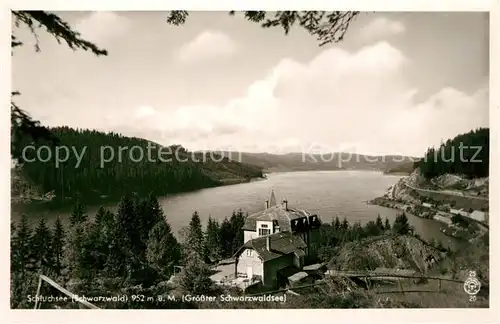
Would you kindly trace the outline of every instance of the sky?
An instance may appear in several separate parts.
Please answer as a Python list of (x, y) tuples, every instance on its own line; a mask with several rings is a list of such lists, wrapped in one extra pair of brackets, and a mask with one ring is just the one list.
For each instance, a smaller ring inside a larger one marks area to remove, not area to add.
[(14, 27), (14, 34), (26, 44), (13, 50), (12, 73), (13, 90), (22, 92), (15, 102), (44, 125), (96, 129), (145, 138), (163, 145), (180, 144), (190, 150), (236, 150), (248, 152), (342, 152), (421, 156), (431, 146), (478, 127), (488, 127), (489, 37), (488, 13), (363, 12), (353, 21), (342, 42), (320, 47), (314, 37), (297, 27), (287, 35), (279, 28), (266, 29), (244, 19), (241, 13), (233, 17), (226, 12), (192, 12), (184, 26), (168, 26), (165, 12), (59, 12), (60, 16), (88, 40), (109, 51), (109, 56), (97, 57), (89, 52), (73, 51), (42, 30), (38, 32), (41, 52), (34, 51), (35, 38), (26, 27)]

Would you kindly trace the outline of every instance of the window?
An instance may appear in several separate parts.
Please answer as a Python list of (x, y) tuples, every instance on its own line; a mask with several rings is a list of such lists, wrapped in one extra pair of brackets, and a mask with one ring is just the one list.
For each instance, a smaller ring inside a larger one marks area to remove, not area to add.
[(262, 236), (271, 234), (270, 231), (270, 229), (263, 228), (259, 228), (259, 236)]
[(261, 224), (261, 228), (268, 228), (268, 225), (266, 224)]
[(252, 255), (253, 257), (253, 250), (249, 249), (246, 250), (246, 255), (251, 257)]

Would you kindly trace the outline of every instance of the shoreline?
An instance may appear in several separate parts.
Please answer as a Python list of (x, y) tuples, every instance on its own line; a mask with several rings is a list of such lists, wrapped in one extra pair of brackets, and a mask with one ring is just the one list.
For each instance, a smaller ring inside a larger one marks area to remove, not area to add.
[[(355, 169), (328, 169), (306, 170), (292, 170), (288, 169), (278, 170), (262, 169), (262, 177), (253, 177), (248, 179), (238, 178), (219, 180), (220, 184), (219, 185), (203, 187), (185, 191), (174, 192), (163, 194), (157, 196), (167, 196), (173, 194), (187, 193), (205, 189), (212, 188), (235, 185), (267, 180), (267, 176), (271, 174), (302, 172), (331, 172), (344, 171), (371, 172), (382, 173), (383, 175), (394, 176), (396, 174), (385, 174), (383, 170)], [(23, 210), (35, 208), (41, 208), (49, 210), (63, 210), (69, 206), (73, 206), (76, 198), (67, 198), (64, 200), (51, 200), (33, 199), (26, 201), (19, 197), (11, 197), (10, 209)], [(113, 203), (119, 201), (121, 197), (112, 194), (104, 195), (88, 198), (88, 205), (96, 205)]]
[[(481, 233), (488, 230), (488, 225), (468, 217), (462, 216), (457, 216), (450, 212), (452, 208), (448, 200), (432, 199), (424, 195), (420, 195), (414, 187), (408, 186), (407, 180), (403, 178), (392, 186), (388, 188), (388, 190), (383, 196), (367, 201), (367, 204), (379, 206), (399, 210), (420, 218), (427, 219), (433, 219), (441, 224), (440, 231), (447, 236), (462, 241), (470, 241), (481, 235)], [(461, 217), (465, 220), (463, 222), (456, 219), (457, 217)], [(411, 193), (417, 192), (417, 195)]]
[[(75, 203), (75, 198), (67, 198), (64, 200), (45, 200), (33, 199), (28, 202), (16, 201), (11, 198), (11, 210), (15, 209), (18, 210), (29, 210), (33, 208), (40, 208), (48, 210), (63, 210), (71, 206)], [(221, 187), (267, 180), (267, 178), (263, 172), (263, 177), (256, 177), (248, 179), (241, 178), (221, 180), (219, 185), (203, 187), (191, 190), (168, 193), (162, 195), (158, 195), (158, 197), (168, 196), (168, 195), (194, 192), (205, 189)], [(93, 197), (89, 199), (88, 205), (95, 206), (102, 204), (116, 203), (120, 201), (121, 196), (119, 197), (115, 195), (101, 195), (98, 197)]]
[[(367, 204), (372, 205), (398, 210), (409, 214), (416, 217), (424, 219), (433, 220), (441, 224), (439, 230), (445, 235), (456, 240), (461, 241), (468, 241), (476, 236), (467, 237), (466, 233), (466, 229), (459, 226), (451, 225), (440, 218), (434, 218), (439, 213), (435, 213), (431, 211), (423, 212), (418, 210), (420, 206), (414, 204), (397, 202), (381, 197), (377, 197), (367, 202)], [(399, 208), (401, 207), (407, 207), (405, 208)]]

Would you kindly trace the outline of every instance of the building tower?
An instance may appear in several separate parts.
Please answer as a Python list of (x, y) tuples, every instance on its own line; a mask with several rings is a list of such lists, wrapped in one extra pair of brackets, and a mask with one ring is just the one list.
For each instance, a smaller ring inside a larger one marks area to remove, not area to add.
[(274, 189), (273, 191), (272, 189), (271, 194), (269, 202), (269, 207), (277, 206), (276, 205), (276, 200), (274, 192)]

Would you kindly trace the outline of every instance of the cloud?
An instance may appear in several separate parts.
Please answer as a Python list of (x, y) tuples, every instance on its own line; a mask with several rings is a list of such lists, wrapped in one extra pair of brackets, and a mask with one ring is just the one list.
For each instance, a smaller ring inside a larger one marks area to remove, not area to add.
[(188, 43), (184, 44), (180, 49), (177, 54), (178, 59), (183, 62), (205, 61), (220, 57), (226, 57), (232, 55), (236, 50), (236, 46), (232, 39), (224, 33), (216, 31), (204, 31)]
[(145, 117), (154, 115), (156, 112), (156, 110), (150, 106), (141, 106), (137, 108), (135, 112), (135, 117), (138, 118), (143, 118)]
[(84, 38), (90, 40), (88, 41), (103, 43), (115, 37), (123, 35), (127, 31), (130, 26), (130, 21), (118, 13), (106, 11), (91, 12), (89, 15), (81, 20), (76, 24), (75, 28)]
[(421, 156), (429, 146), (480, 126), (488, 126), (488, 107), (487, 90), (481, 89), (471, 95), (450, 87), (442, 89), (422, 102), (416, 102), (414, 97), (418, 90), (407, 81), (403, 69), (412, 63), (397, 49), (385, 42), (379, 42), (351, 52), (332, 47), (323, 51), (309, 62), (302, 63), (289, 59), (282, 59), (268, 75), (250, 84), (244, 96), (230, 100), (225, 105), (190, 105), (168, 110), (156, 109), (154, 114), (143, 114), (141, 121), (145, 124), (135, 123), (136, 129), (149, 129), (143, 136), (162, 143), (180, 143), (191, 149), (212, 149), (233, 148), (243, 150), (280, 152), (293, 151), (305, 151), (321, 147), (322, 151), (345, 151), (375, 154), (397, 154)]
[(370, 41), (383, 39), (390, 36), (401, 34), (405, 32), (405, 26), (401, 22), (397, 21), (393, 21), (383, 17), (377, 17), (365, 26), (362, 27), (359, 32), (362, 39), (366, 41)]

